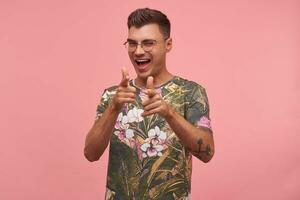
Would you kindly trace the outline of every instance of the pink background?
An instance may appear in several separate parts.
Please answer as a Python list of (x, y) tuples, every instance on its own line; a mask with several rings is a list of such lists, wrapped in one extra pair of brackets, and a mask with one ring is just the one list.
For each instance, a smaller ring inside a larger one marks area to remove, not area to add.
[(82, 0), (70, 1), (40, 1), (0, 0), (0, 89), (1, 93), (0, 158), (0, 200), (48, 200), (57, 199), (90, 200), (103, 199), (106, 179), (107, 153), (97, 162), (90, 163), (83, 157), (83, 150), (85, 137), (93, 122), (97, 103), (104, 88), (119, 83), (121, 76), (120, 67), (128, 66), (132, 79), (135, 74), (122, 44), (127, 36), (126, 20), (129, 13), (135, 8), (147, 6), (161, 10), (167, 14), (171, 20), (174, 47), (168, 56), (168, 67), (173, 73), (198, 82), (207, 88), (215, 137), (216, 153), (212, 161), (206, 164), (194, 158), (192, 193), (193, 199), (218, 200), (222, 199), (237, 200), (267, 199), (278, 200), (300, 200), (300, 125), (300, 110), (299, 106), (300, 94), (299, 64), (300, 42), (300, 2), (289, 0), (274, 0), (182, 1), (167, 0), (161, 1), (86, 1)]

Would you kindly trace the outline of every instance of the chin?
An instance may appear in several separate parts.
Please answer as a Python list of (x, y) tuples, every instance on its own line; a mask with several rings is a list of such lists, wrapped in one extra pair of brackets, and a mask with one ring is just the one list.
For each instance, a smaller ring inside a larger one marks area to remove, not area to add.
[(143, 79), (147, 79), (148, 77), (152, 75), (152, 71), (150, 70), (144, 71), (146, 72), (141, 72), (137, 69), (135, 69), (136, 73), (138, 78)]
[(148, 73), (137, 73), (137, 77), (140, 79), (144, 80), (148, 80), (146, 79), (152, 74)]

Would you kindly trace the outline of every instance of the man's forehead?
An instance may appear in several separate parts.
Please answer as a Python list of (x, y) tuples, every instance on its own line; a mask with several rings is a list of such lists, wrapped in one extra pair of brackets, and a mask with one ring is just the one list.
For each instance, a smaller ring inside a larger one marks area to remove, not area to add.
[(160, 30), (158, 25), (156, 24), (148, 24), (141, 27), (137, 27), (133, 26), (128, 30), (128, 39), (137, 40), (154, 39), (164, 38)]

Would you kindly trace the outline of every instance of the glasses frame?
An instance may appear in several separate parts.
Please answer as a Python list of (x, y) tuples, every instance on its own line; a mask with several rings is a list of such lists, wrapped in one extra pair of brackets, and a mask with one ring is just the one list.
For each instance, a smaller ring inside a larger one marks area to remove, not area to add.
[[(146, 39), (140, 42), (136, 42), (136, 46), (135, 46), (134, 50), (129, 50), (128, 43), (132, 41), (128, 41), (128, 40), (125, 42), (123, 44), (127, 50), (127, 51), (131, 53), (136, 51), (139, 44), (140, 46), (141, 44), (141, 48), (146, 52), (151, 52), (153, 50), (154, 46), (161, 42), (163, 42), (161, 41), (159, 41), (151, 39)], [(144, 47), (145, 44), (142, 43), (145, 41), (150, 41), (154, 42), (154, 43), (151, 48), (152, 49), (146, 50)], [(167, 38), (163, 38), (165, 39), (162, 41), (167, 41), (165, 40), (169, 39), (169, 37)]]

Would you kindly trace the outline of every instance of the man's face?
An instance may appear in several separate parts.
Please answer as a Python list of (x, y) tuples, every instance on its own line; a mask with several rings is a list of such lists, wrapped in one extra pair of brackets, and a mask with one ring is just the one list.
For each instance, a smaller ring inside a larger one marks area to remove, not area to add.
[(139, 28), (133, 27), (129, 28), (128, 37), (127, 41), (139, 43), (146, 43), (150, 41), (156, 41), (151, 51), (145, 51), (139, 44), (136, 49), (136, 50), (132, 52), (128, 52), (130, 59), (135, 69), (138, 78), (145, 80), (150, 75), (154, 77), (161, 76), (166, 72), (166, 53), (170, 51), (172, 46), (172, 41), (170, 38), (166, 40), (161, 32), (160, 32), (158, 24), (148, 24)]

